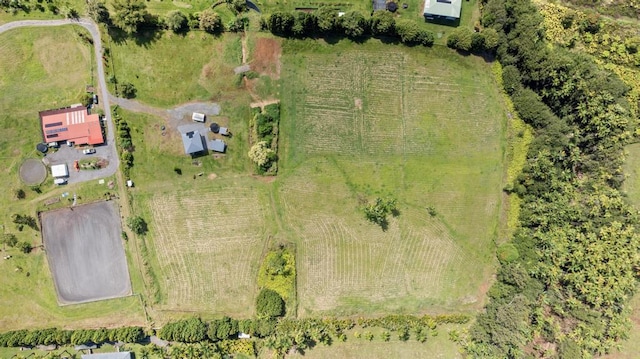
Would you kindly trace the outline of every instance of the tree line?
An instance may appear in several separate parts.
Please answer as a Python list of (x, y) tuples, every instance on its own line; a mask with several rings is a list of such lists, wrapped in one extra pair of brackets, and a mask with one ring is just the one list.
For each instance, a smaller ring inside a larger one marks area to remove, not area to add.
[(495, 30), (500, 36), (496, 54), (503, 67), (502, 80), (519, 116), (534, 129), (535, 137), (528, 150), (527, 163), (516, 181), (506, 188), (521, 197), (520, 224), (511, 241), (518, 253), (503, 260), (497, 274), (497, 281), (488, 292), (490, 301), (471, 329), (469, 340), (465, 345), (468, 355), (478, 358), (503, 358), (544, 357), (579, 358), (605, 354), (612, 350), (618, 341), (626, 337), (629, 329), (629, 300), (635, 292), (640, 262), (637, 252), (640, 240), (634, 229), (638, 222), (638, 212), (626, 200), (620, 189), (624, 179), (622, 170), (623, 146), (633, 140), (637, 119), (632, 116), (626, 96), (629, 89), (617, 76), (599, 67), (591, 57), (567, 49), (550, 47), (545, 41), (541, 15), (530, 0), (484, 0), (482, 6), (481, 25)]
[(315, 11), (311, 12), (294, 11), (290, 12), (280, 11), (275, 12), (268, 16), (261, 18), (261, 28), (279, 36), (301, 38), (331, 36), (345, 36), (351, 38), (382, 37), (396, 39), (407, 45), (415, 45), (432, 46), (434, 42), (434, 34), (420, 27), (416, 21), (405, 19), (396, 20), (392, 13), (385, 11), (375, 11), (372, 16), (368, 17), (357, 11), (348, 11), (340, 17), (337, 10), (329, 7), (323, 7)]
[(69, 330), (53, 328), (29, 330), (19, 330), (0, 333), (0, 347), (20, 347), (44, 345), (76, 345), (90, 343), (100, 344), (110, 342), (114, 342), (135, 343), (141, 341), (145, 336), (143, 329), (140, 327), (121, 327), (123, 328), (107, 329), (103, 328), (99, 329), (87, 329)]
[(113, 0), (113, 13), (110, 13), (104, 2), (100, 0), (87, 0), (87, 13), (94, 21), (118, 28), (128, 35), (134, 34), (143, 28), (163, 28), (178, 33), (182, 33), (197, 29), (214, 34), (220, 33), (226, 30), (236, 32), (244, 30), (248, 23), (248, 17), (241, 15), (247, 11), (246, 2), (239, 0), (229, 0), (224, 2), (237, 17), (227, 24), (223, 24), (220, 15), (211, 9), (206, 9), (201, 12), (185, 14), (179, 10), (171, 10), (164, 16), (160, 16), (149, 13), (145, 3), (140, 0)]

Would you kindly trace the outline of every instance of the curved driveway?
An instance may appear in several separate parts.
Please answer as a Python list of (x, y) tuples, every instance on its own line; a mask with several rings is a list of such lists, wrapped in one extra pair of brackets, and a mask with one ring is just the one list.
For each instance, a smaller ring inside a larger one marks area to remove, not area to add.
[(111, 114), (111, 110), (109, 101), (110, 97), (106, 84), (102, 54), (102, 46), (100, 34), (98, 27), (91, 19), (85, 18), (81, 18), (76, 20), (63, 19), (59, 20), (25, 20), (6, 23), (0, 26), (0, 33), (14, 29), (24, 27), (41, 27), (52, 26), (75, 25), (81, 26), (88, 30), (92, 37), (96, 61), (98, 80), (102, 105), (105, 113), (105, 122), (107, 127), (106, 150), (104, 155), (109, 161), (108, 167), (104, 169), (93, 171), (83, 171), (79, 173), (75, 173), (69, 179), (69, 183), (80, 182), (110, 176), (116, 173), (119, 164), (119, 160), (115, 144), (115, 130)]

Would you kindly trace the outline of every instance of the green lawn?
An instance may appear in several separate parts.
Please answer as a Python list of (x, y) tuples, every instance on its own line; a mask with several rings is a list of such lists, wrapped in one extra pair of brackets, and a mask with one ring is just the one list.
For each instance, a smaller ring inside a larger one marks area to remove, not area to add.
[[(111, 55), (106, 66), (109, 77), (115, 73), (118, 82), (131, 82), (137, 90), (137, 100), (152, 105), (163, 107), (170, 107), (192, 101), (221, 101), (234, 99), (236, 90), (233, 68), (241, 63), (242, 50), (239, 36), (232, 34), (226, 34), (218, 37), (198, 31), (192, 31), (185, 35), (177, 35), (171, 32), (145, 32), (134, 38), (115, 39), (105, 36), (105, 44), (109, 49)], [(114, 87), (110, 84), (110, 90), (114, 92)]]
[[(41, 195), (21, 184), (18, 174), (19, 165), (27, 158), (40, 158), (35, 149), (35, 145), (42, 141), (37, 112), (41, 110), (61, 107), (76, 103), (85, 90), (85, 85), (92, 82), (91, 69), (93, 61), (91, 48), (79, 39), (77, 32), (86, 30), (79, 27), (67, 26), (52, 28), (33, 28), (13, 30), (0, 35), (0, 91), (3, 95), (0, 101), (0, 159), (3, 169), (0, 174), (4, 190), (0, 195), (0, 224), (4, 233), (13, 233), (22, 241), (27, 241), (36, 247), (42, 243), (39, 232), (26, 228), (20, 232), (11, 221), (11, 214), (18, 213), (36, 216), (36, 210), (46, 210), (45, 200), (58, 197), (65, 191), (75, 193), (79, 196), (79, 203), (86, 203), (102, 198), (106, 187), (91, 183), (56, 188), (50, 176), (41, 186)], [(55, 326), (76, 327), (115, 326), (127, 323), (143, 324), (144, 320), (138, 298), (134, 297), (79, 305), (59, 307), (50, 273), (44, 253), (38, 248), (28, 255), (20, 253), (15, 249), (4, 247), (3, 256), (9, 254), (14, 258), (0, 262), (0, 330), (23, 328)], [(26, 192), (26, 199), (17, 200), (14, 191), (20, 188)], [(64, 199), (50, 207), (69, 205), (68, 200)], [(138, 284), (133, 275), (134, 289)]]
[[(412, 49), (370, 41), (363, 45), (343, 41), (335, 45), (290, 41), (284, 44), (282, 88), (283, 117), (281, 125), (283, 136), (279, 177), (276, 190), (284, 223), (291, 239), (297, 243), (299, 314), (333, 313), (338, 315), (368, 313), (473, 310), (479, 308), (484, 294), (481, 288), (492, 272), (503, 176), (503, 129), (505, 121), (500, 92), (493, 82), (489, 66), (480, 59), (460, 56), (444, 48)], [(378, 195), (390, 195), (398, 199), (401, 215), (391, 221), (387, 232), (367, 222), (358, 208)], [(429, 215), (428, 207), (435, 209), (436, 216)]]

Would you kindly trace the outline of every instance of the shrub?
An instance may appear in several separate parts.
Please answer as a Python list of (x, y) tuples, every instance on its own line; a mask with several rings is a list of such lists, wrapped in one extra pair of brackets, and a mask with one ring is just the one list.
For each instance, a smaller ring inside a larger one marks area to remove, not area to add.
[(124, 82), (120, 84), (120, 91), (123, 97), (128, 98), (128, 99), (135, 98), (137, 93), (137, 90), (133, 84), (129, 82)]
[(136, 217), (131, 217), (127, 219), (127, 225), (134, 233), (138, 235), (142, 235), (146, 234), (148, 230), (148, 226), (145, 220), (139, 216), (134, 216)]
[(264, 318), (268, 318), (279, 317), (284, 315), (285, 309), (285, 305), (284, 301), (280, 295), (276, 292), (270, 289), (265, 289), (261, 290), (257, 298), (256, 303), (256, 308), (258, 316)]
[(173, 10), (166, 14), (165, 23), (168, 29), (169, 29), (176, 33), (183, 31), (187, 28), (187, 19), (185, 15), (181, 11), (177, 10)]
[(18, 243), (17, 248), (22, 252), (26, 254), (30, 253), (32, 248), (31, 244), (28, 242), (24, 241)]
[(208, 9), (200, 13), (200, 17), (199, 26), (201, 30), (214, 34), (220, 33), (224, 30), (221, 17), (213, 11)]
[(497, 252), (497, 256), (501, 263), (508, 263), (513, 261), (517, 259), (519, 255), (517, 248), (513, 244), (509, 243), (504, 243), (498, 247)]

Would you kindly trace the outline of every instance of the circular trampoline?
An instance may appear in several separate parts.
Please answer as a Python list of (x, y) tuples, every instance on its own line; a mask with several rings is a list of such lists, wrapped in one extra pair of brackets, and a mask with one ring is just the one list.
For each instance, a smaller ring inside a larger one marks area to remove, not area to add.
[(39, 185), (45, 180), (47, 175), (47, 171), (45, 166), (40, 160), (36, 159), (28, 159), (22, 163), (19, 170), (19, 174), (22, 181), (27, 185)]

